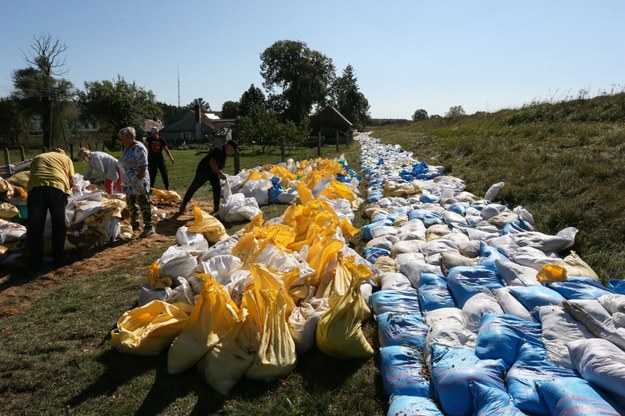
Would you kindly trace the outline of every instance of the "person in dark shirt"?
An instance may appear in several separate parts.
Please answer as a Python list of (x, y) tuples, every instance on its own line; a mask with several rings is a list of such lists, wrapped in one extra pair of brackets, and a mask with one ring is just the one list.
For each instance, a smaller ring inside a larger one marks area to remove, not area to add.
[(223, 146), (212, 148), (209, 152), (198, 164), (194, 178), (186, 192), (179, 209), (179, 214), (183, 214), (186, 211), (187, 205), (197, 190), (208, 181), (211, 184), (213, 196), (213, 214), (218, 213), (221, 194), (221, 180), (227, 179), (221, 170), (225, 167), (227, 156), (233, 156), (237, 148), (237, 143), (232, 140), (228, 140)]
[(152, 127), (150, 131), (150, 136), (145, 140), (145, 144), (148, 150), (148, 169), (150, 181), (150, 187), (154, 187), (157, 171), (160, 171), (165, 189), (169, 191), (169, 181), (163, 153), (165, 150), (173, 165), (174, 159), (169, 148), (167, 143), (163, 138), (159, 136), (159, 132), (156, 127)]

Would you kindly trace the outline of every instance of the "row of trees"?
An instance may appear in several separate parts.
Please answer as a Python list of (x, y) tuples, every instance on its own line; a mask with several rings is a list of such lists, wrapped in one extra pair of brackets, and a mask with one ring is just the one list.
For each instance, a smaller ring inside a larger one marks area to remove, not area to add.
[[(209, 103), (198, 97), (184, 109), (157, 102), (153, 92), (133, 83), (128, 83), (120, 75), (116, 80), (85, 82), (84, 90), (79, 90), (69, 81), (64, 79), (66, 46), (49, 35), (40, 35), (31, 46), (30, 52), (23, 55), (29, 67), (13, 71), (14, 90), (9, 98), (0, 99), (0, 136), (9, 142), (18, 143), (20, 136), (27, 134), (30, 121), (35, 114), (42, 117), (43, 145), (49, 148), (57, 140), (53, 123), (71, 102), (78, 106), (81, 121), (97, 122), (101, 131), (109, 131), (114, 139), (119, 128), (131, 125), (142, 131), (145, 119), (159, 119), (167, 123), (177, 120), (197, 105), (205, 112), (210, 110)], [(359, 90), (353, 67), (349, 64), (338, 77), (331, 59), (319, 52), (311, 50), (304, 42), (285, 40), (276, 42), (261, 54), (260, 72), (264, 80), (263, 85), (265, 92), (253, 85), (241, 95), (238, 101), (226, 101), (222, 108), (222, 118), (239, 118), (237, 133), (242, 141), (254, 141), (264, 146), (286, 139), (291, 144), (307, 136), (309, 116), (326, 105), (332, 105), (358, 128), (365, 126), (369, 120), (369, 103)]]
[[(462, 106), (452, 106), (445, 115), (446, 118), (453, 118), (460, 117), (466, 115), (466, 114)], [(428, 116), (426, 109), (418, 109), (413, 113), (412, 120), (417, 121), (424, 120), (430, 118), (437, 118), (441, 117), (437, 115)]]

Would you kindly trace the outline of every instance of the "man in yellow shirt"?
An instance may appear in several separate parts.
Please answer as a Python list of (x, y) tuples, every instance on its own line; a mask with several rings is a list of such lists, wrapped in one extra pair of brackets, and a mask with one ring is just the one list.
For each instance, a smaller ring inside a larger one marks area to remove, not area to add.
[(72, 194), (74, 170), (73, 162), (61, 148), (54, 151), (43, 153), (33, 158), (30, 169), (27, 204), (28, 209), (27, 232), (27, 246), (29, 254), (29, 268), (31, 272), (36, 272), (41, 268), (44, 252), (44, 233), (47, 213), (50, 212), (52, 231), (51, 239), (53, 263), (56, 268), (64, 265), (64, 248), (66, 235), (65, 208), (67, 204), (68, 196)]

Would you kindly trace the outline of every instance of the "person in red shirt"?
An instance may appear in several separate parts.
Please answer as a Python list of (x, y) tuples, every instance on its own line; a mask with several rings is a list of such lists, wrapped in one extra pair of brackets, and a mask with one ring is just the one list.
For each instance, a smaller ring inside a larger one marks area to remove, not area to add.
[(169, 191), (169, 181), (163, 153), (165, 150), (173, 165), (174, 159), (166, 141), (161, 137), (160, 137), (158, 128), (152, 127), (150, 131), (150, 136), (144, 141), (148, 151), (148, 169), (150, 180), (150, 187), (154, 187), (157, 171), (160, 171), (165, 189)]

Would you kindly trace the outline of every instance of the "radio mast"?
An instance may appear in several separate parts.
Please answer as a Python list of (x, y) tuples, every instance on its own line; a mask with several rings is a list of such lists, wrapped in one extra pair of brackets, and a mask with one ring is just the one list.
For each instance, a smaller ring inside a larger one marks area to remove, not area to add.
[(178, 75), (177, 83), (178, 89), (178, 107), (180, 107), (180, 86), (179, 71), (179, 67), (177, 67)]

